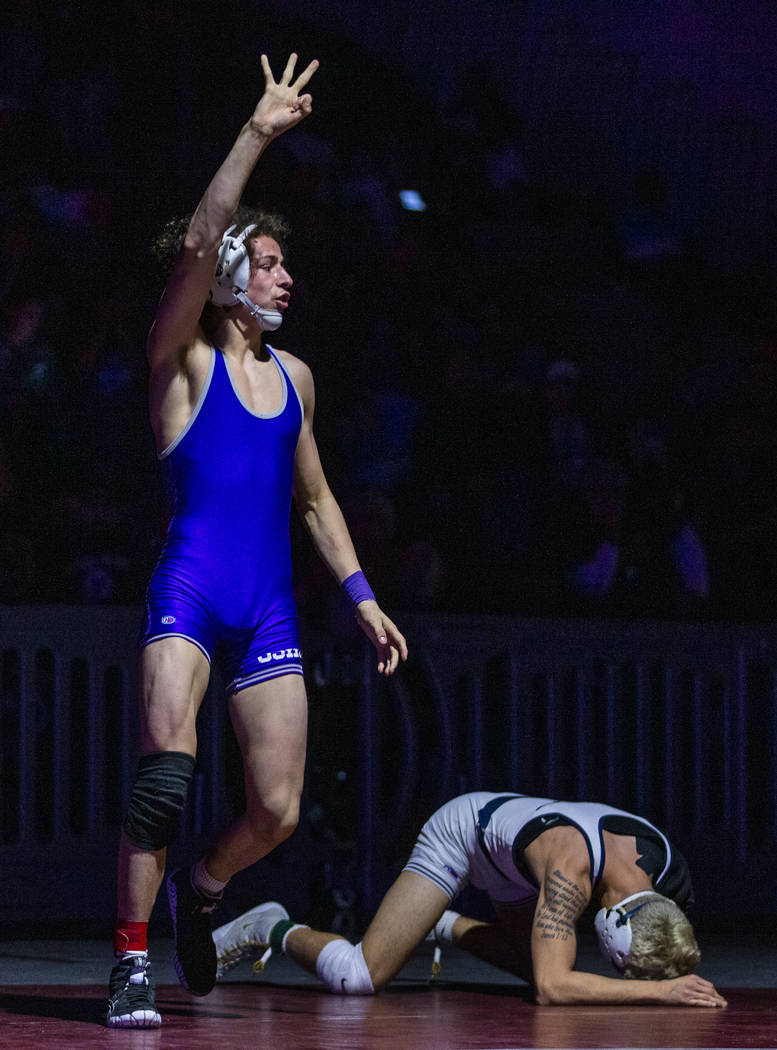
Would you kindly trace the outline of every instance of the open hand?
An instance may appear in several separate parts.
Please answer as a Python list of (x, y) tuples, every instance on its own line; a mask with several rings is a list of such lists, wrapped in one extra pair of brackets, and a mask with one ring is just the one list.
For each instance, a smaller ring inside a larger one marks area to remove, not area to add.
[(667, 1004), (686, 1006), (719, 1007), (726, 1006), (727, 1002), (716, 990), (710, 982), (694, 974), (664, 981)]
[(315, 72), (319, 64), (318, 60), (313, 60), (299, 76), (292, 82), (297, 56), (294, 52), (289, 57), (283, 74), (277, 83), (274, 78), (266, 54), (261, 54), (261, 62), (265, 78), (265, 90), (249, 122), (255, 131), (272, 139), (297, 124), (312, 112), (312, 96), (308, 93), (300, 94)]

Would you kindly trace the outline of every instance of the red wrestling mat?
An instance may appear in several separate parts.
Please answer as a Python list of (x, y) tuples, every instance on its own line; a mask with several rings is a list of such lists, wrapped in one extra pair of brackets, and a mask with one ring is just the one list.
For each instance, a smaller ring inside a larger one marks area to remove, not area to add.
[(157, 1004), (164, 1019), (161, 1029), (109, 1030), (103, 1026), (105, 987), (33, 985), (0, 988), (0, 1045), (17, 1050), (46, 1046), (71, 1049), (100, 1047), (172, 1050), (251, 1050), (262, 1047), (271, 1050), (503, 1050), (533, 1047), (552, 1048), (617, 1047), (694, 1048), (777, 1047), (777, 992), (773, 989), (742, 989), (722, 990), (730, 1005), (725, 1009), (633, 1007), (535, 1007), (511, 986), (443, 982), (433, 987), (399, 982), (378, 996), (366, 998), (338, 997), (316, 988), (265, 983), (219, 985), (206, 999), (194, 999), (177, 986), (163, 985), (157, 989)]

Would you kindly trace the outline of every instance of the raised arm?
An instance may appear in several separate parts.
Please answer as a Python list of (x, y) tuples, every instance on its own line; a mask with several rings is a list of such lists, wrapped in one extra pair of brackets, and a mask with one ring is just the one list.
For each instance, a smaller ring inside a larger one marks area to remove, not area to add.
[[(295, 384), (303, 401), (304, 417), (295, 457), (294, 499), (298, 511), (319, 555), (339, 584), (361, 568), (345, 521), (339, 506), (326, 481), (313, 433), (314, 385), (310, 370), (301, 362), (284, 354), (284, 360), (291, 368)], [(378, 672), (392, 675), (401, 660), (407, 659), (407, 646), (404, 636), (374, 600), (363, 600), (356, 605), (356, 615), (361, 628), (376, 648), (378, 659)]]
[(182, 248), (160, 301), (148, 341), (148, 356), (152, 372), (185, 351), (194, 338), (199, 320), (214, 274), (220, 242), (238, 205), (247, 181), (263, 151), (272, 140), (298, 123), (312, 111), (311, 94), (301, 93), (318, 67), (318, 61), (313, 62), (293, 81), (297, 55), (292, 54), (279, 81), (275, 81), (266, 55), (260, 56), (265, 82), (264, 92), (251, 117), (241, 129), (230, 151), (208, 186), (191, 219)]
[(532, 929), (531, 951), (537, 1002), (541, 1005), (557, 1005), (591, 1003), (604, 1004), (645, 1004), (699, 1006), (723, 1006), (725, 1002), (711, 983), (696, 975), (658, 981), (631, 980), (617, 977), (612, 978), (575, 970), (577, 947), (576, 924), (591, 899), (591, 886), (586, 863), (582, 858), (566, 856), (546, 865), (542, 881)]

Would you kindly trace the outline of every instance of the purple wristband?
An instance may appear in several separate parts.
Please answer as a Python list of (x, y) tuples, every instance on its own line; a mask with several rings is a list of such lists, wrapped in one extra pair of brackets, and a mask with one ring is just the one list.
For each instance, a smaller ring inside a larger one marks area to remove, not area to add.
[(364, 600), (375, 600), (375, 597), (367, 581), (363, 572), (360, 570), (347, 577), (342, 583), (342, 587), (354, 607)]

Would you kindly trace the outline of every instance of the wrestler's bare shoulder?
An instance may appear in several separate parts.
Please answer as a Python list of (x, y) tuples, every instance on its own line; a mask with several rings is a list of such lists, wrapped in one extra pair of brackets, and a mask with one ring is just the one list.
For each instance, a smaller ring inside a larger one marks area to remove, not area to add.
[(569, 870), (577, 869), (583, 872), (588, 870), (590, 863), (586, 841), (579, 829), (571, 825), (563, 825), (549, 828), (537, 836), (525, 849), (524, 855), (528, 865), (538, 879), (547, 867), (560, 865)]
[(199, 329), (192, 341), (171, 360), (151, 371), (149, 387), (149, 406), (152, 427), (156, 435), (158, 449), (165, 448), (177, 435), (189, 419), (207, 379), (212, 359), (212, 346)]
[(313, 389), (313, 378), (311, 370), (307, 364), (287, 351), (275, 349), (275, 351), (296, 386), (301, 389)]
[(150, 330), (147, 342), (147, 357), (152, 373), (159, 372), (162, 376), (183, 375), (197, 375), (203, 368), (208, 369), (211, 356), (211, 343), (199, 324), (190, 337), (171, 346), (161, 346), (157, 334), (157, 328), (155, 323)]
[(273, 347), (275, 352), (282, 361), (286, 368), (303, 373), (312, 374), (309, 366), (300, 358), (285, 350)]

